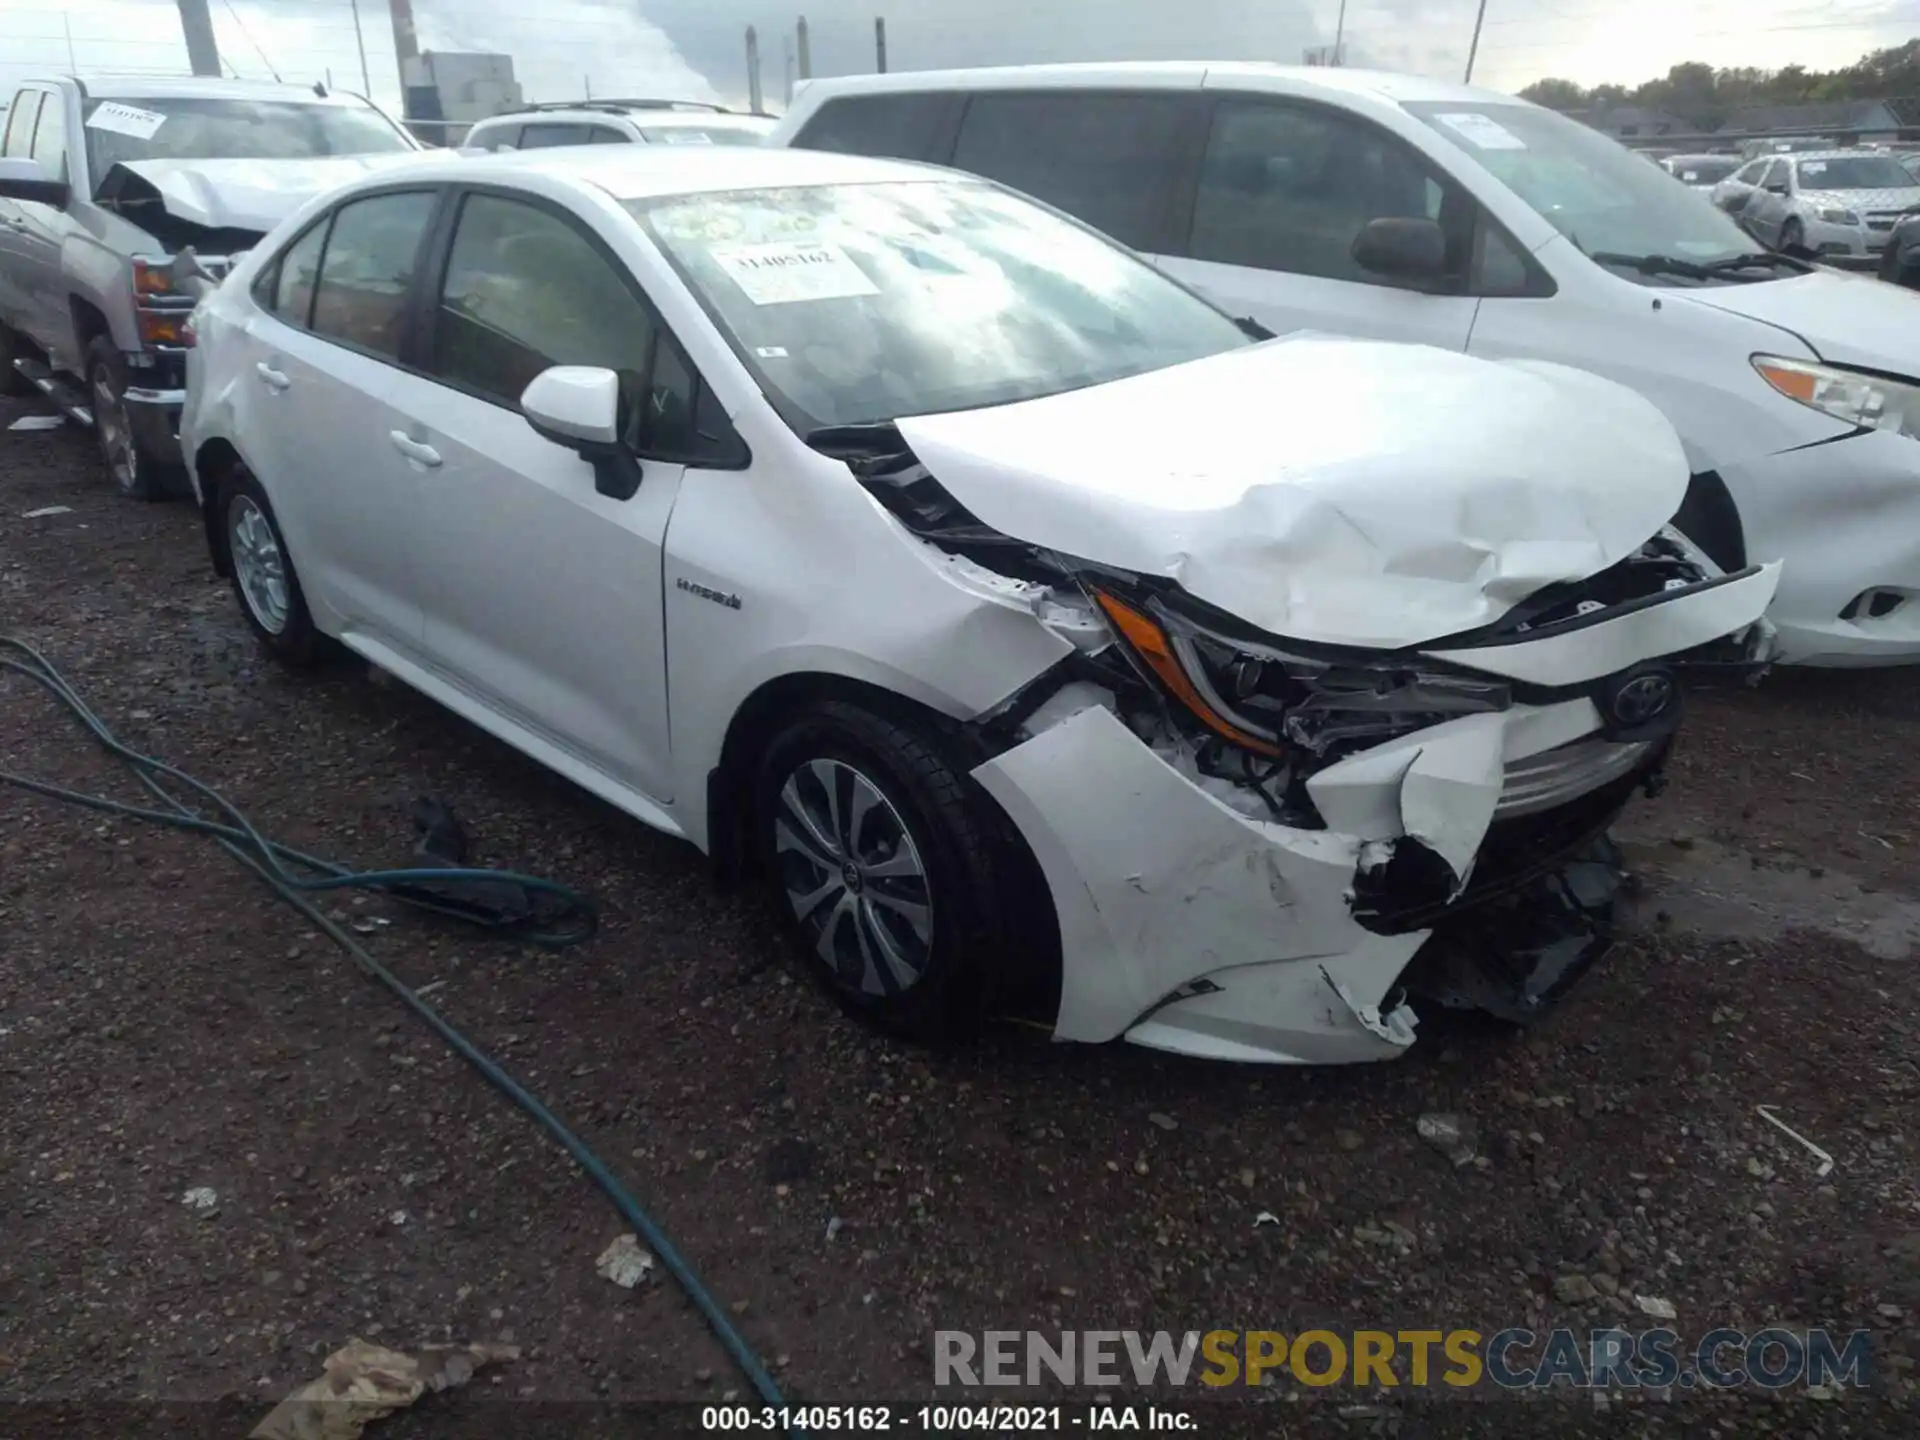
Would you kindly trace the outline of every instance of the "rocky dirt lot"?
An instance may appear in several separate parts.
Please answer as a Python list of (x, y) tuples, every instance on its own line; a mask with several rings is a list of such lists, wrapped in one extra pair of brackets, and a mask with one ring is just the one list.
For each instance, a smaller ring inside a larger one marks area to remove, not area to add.
[[(598, 896), (605, 931), (584, 949), (539, 954), (402, 914), (368, 943), (573, 1123), (650, 1207), (798, 1401), (920, 1400), (931, 1395), (933, 1329), (1462, 1328), (1643, 1325), (1633, 1295), (1671, 1301), (1683, 1336), (1774, 1324), (1876, 1332), (1872, 1392), (1444, 1398), (1281, 1383), (1251, 1393), (1161, 1396), (1198, 1417), (1199, 1434), (1912, 1435), (1920, 1309), (1920, 976), (1920, 674), (1776, 674), (1757, 690), (1697, 694), (1669, 792), (1635, 810), (1627, 839), (1641, 878), (1632, 936), (1547, 1024), (1522, 1037), (1466, 1030), (1430, 1035), (1403, 1064), (1345, 1072), (1259, 1071), (1185, 1062), (1131, 1048), (1057, 1048), (1011, 1026), (956, 1054), (932, 1054), (863, 1034), (793, 975), (751, 903), (711, 888), (702, 862), (408, 692), (350, 665), (295, 679), (263, 662), (207, 561), (188, 505), (140, 506), (114, 497), (79, 432), (0, 433), (0, 627), (43, 647), (127, 741), (214, 783), (273, 836), (363, 866), (407, 861), (412, 797), (438, 795), (466, 821), (483, 862), (554, 877)], [(376, 1426), (374, 1436), (530, 1433), (537, 1415), (582, 1435), (609, 1415), (587, 1402), (746, 1399), (744, 1383), (670, 1279), (617, 1289), (593, 1263), (623, 1224), (565, 1157), (337, 951), (209, 843), (0, 791), (0, 1435), (127, 1431), (137, 1410), (60, 1429), (45, 1403), (165, 1401), (235, 1436), (353, 1335), (401, 1349), (444, 1340), (516, 1343), (521, 1357)], [(126, 783), (37, 689), (0, 677), (0, 767), (94, 788)], [(1426, 1112), (1457, 1113), (1477, 1131), (1479, 1160), (1457, 1168), (1415, 1131)], [(1834, 1157), (1831, 1174), (1755, 1111), (1762, 1104)], [(204, 1215), (181, 1202), (201, 1186), (217, 1197)]]

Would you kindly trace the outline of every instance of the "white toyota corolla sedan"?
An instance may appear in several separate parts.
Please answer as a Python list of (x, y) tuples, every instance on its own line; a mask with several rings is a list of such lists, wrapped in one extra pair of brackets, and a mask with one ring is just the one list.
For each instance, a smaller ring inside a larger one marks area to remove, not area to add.
[(331, 192), (276, 229), (198, 308), (183, 436), (214, 559), (266, 647), (296, 664), (336, 641), (638, 818), (757, 878), (816, 975), (850, 1010), (903, 1033), (934, 1037), (993, 1013), (1044, 1019), (1056, 1036), (1268, 1063), (1358, 1061), (1399, 1055), (1424, 1004), (1477, 1007), (1522, 1021), (1555, 999), (1603, 948), (1619, 871), (1605, 831), (1636, 788), (1656, 784), (1680, 713), (1671, 659), (1762, 660), (1777, 564), (1723, 574), (1667, 526), (1688, 484), (1681, 444), (1652, 405), (1616, 384), (1543, 362), (1492, 363), (1434, 349), (1313, 337), (1267, 340), (1085, 227), (989, 183), (913, 165), (802, 151), (596, 147), (433, 163)]

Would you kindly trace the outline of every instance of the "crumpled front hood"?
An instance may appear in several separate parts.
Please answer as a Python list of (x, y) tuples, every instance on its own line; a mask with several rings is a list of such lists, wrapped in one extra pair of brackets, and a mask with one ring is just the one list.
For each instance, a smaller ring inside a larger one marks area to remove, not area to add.
[(402, 151), (364, 156), (276, 160), (240, 159), (204, 160), (147, 160), (123, 162), (117, 166), (149, 182), (158, 192), (164, 209), (178, 219), (211, 228), (268, 231), (315, 195), (367, 174), (432, 157), (431, 151)]
[(896, 426), (931, 474), (980, 520), (1014, 537), (1078, 558), (1175, 580), (1193, 595), (1279, 637), (1386, 648), (1418, 644), (1489, 623), (1546, 584), (1584, 578), (1631, 554), (1677, 512), (1689, 472), (1677, 433), (1648, 400), (1588, 373), (1540, 361), (1490, 362), (1435, 348), (1307, 335), (1290, 337), (1095, 387), (989, 409), (901, 419)]
[[(1906, 377), (1920, 376), (1920, 295), (1885, 283), (1872, 276), (1820, 269), (1814, 273), (1790, 278), (1683, 292), (1684, 300), (1775, 325), (1804, 340), (1821, 359), (1838, 364), (1879, 370)], [(1667, 303), (1675, 303), (1674, 292), (1661, 292)]]

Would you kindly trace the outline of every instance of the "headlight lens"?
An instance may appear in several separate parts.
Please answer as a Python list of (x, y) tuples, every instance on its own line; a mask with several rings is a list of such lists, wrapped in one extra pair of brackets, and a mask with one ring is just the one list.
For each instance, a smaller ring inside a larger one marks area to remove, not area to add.
[(1846, 225), (1856, 225), (1860, 223), (1858, 215), (1849, 210), (1833, 208), (1819, 210), (1819, 220), (1828, 223)]
[(1295, 653), (1216, 632), (1151, 600), (1139, 605), (1098, 589), (1095, 598), (1141, 660), (1206, 729), (1242, 748), (1277, 758), (1296, 748), (1324, 760), (1462, 715), (1505, 710), (1512, 700), (1505, 683), (1442, 671), (1384, 655), (1331, 658)]
[(1920, 439), (1920, 385), (1791, 359), (1759, 355), (1751, 361), (1760, 375), (1779, 393), (1850, 424), (1891, 431)]

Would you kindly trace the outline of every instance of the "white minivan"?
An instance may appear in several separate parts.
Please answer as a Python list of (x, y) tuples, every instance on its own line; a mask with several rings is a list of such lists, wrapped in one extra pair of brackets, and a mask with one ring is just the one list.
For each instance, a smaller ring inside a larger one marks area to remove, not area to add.
[(1694, 477), (1678, 523), (1725, 567), (1779, 557), (1788, 561), (1774, 609), (1784, 660), (1832, 666), (1920, 661), (1920, 297), (1868, 277), (1838, 273), (1767, 251), (1702, 196), (1588, 127), (1510, 96), (1425, 79), (1342, 69), (1180, 62), (1028, 67), (811, 80), (767, 143), (932, 161), (994, 178), (1093, 223), (1229, 308), (1277, 331), (1319, 330), (1429, 344), (1485, 357), (1536, 357), (1575, 365), (1633, 386), (1668, 414), (1683, 438)]

